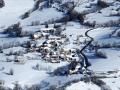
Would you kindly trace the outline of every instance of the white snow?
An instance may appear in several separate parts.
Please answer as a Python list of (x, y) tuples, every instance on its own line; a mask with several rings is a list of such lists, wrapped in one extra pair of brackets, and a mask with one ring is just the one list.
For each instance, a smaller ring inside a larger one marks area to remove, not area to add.
[(0, 11), (0, 27), (8, 26), (12, 24), (13, 24), (18, 21), (20, 16), (33, 7), (33, 5), (34, 1), (32, 0), (4, 0), (5, 2), (5, 7), (1, 8)]
[(33, 21), (34, 22), (38, 22), (40, 24), (47, 22), (51, 22), (52, 21), (57, 20), (63, 17), (63, 13), (62, 12), (58, 12), (56, 9), (52, 8), (46, 8), (48, 9), (44, 9), (41, 11), (37, 10), (32, 13), (31, 13), (29, 17), (22, 21), (22, 25), (24, 26), (25, 25), (31, 25)]
[[(99, 13), (95, 12), (97, 13), (91, 13), (87, 15), (86, 14), (86, 18), (84, 22), (85, 23), (89, 22), (91, 24), (95, 23), (97, 27), (97, 25), (103, 25), (109, 23), (107, 24), (111, 23), (111, 21), (115, 22), (119, 21), (120, 17), (116, 16), (109, 17), (111, 16), (108, 17), (103, 15), (104, 14)], [(98, 17), (99, 17), (99, 18), (98, 19)]]
[(80, 81), (80, 82), (73, 84), (72, 85), (67, 87), (66, 90), (101, 90), (100, 87), (96, 86), (96, 85), (91, 83), (87, 83)]
[[(20, 85), (25, 86), (23, 85), (27, 85), (36, 84), (40, 82), (49, 76), (47, 73), (47, 72), (51, 72), (52, 71), (58, 67), (63, 66), (67, 63), (66, 62), (62, 62), (59, 64), (60, 63), (56, 64), (58, 63), (54, 64), (45, 62), (41, 60), (33, 60), (35, 58), (32, 58), (33, 57), (36, 57), (37, 59), (37, 54), (33, 53), (29, 54), (28, 55), (28, 56), (32, 56), (30, 57), (33, 59), (31, 60), (26, 59), (28, 60), (25, 64), (21, 65), (23, 64), (16, 64), (13, 62), (0, 62), (0, 66), (1, 64), (0, 68), (4, 67), (5, 69), (2, 71), (0, 71), (0, 80), (4, 80), (5, 82), (5, 86), (7, 86), (13, 88), (15, 81), (18, 81)], [(9, 70), (12, 69), (14, 70), (14, 75), (12, 76), (13, 75), (8, 75), (5, 73), (9, 73)], [(37, 65), (35, 64), (39, 64), (40, 66), (40, 70), (34, 70), (33, 67)], [(27, 58), (28, 58), (26, 54), (25, 56)]]
[[(59, 67), (64, 66), (68, 64), (68, 62), (64, 61), (59, 62), (61, 63), (50, 63), (46, 62), (41, 59), (41, 54), (37, 52), (31, 52), (24, 54), (21, 57), (26, 61), (25, 64), (18, 64), (14, 63), (14, 55), (8, 56), (7, 56), (11, 51), (15, 52), (24, 51), (26, 49), (20, 46), (15, 46), (17, 47), (12, 47), (4, 49), (3, 48), (3, 53), (0, 53), (0, 80), (4, 80), (5, 82), (5, 86), (12, 87), (14, 86), (15, 81), (18, 81), (20, 85), (24, 86), (25, 85), (30, 85), (34, 84), (43, 83), (42, 81), (48, 82), (50, 85), (54, 85), (58, 87), (63, 86), (68, 82), (74, 80), (78, 80), (83, 76), (79, 74), (64, 76), (50, 76), (48, 73), (53, 71)], [(11, 37), (7, 37), (7, 34), (2, 34), (2, 28), (3, 28), (19, 21), (21, 22), (21, 24), (23, 31), (31, 33), (35, 33), (36, 31), (40, 31), (45, 26), (43, 25), (38, 25), (47, 22), (51, 22), (55, 20), (57, 20), (63, 17), (63, 12), (60, 12), (55, 9), (57, 8), (44, 8), (41, 10), (35, 10), (33, 13), (32, 11), (29, 17), (23, 20), (20, 20), (20, 16), (25, 12), (31, 9), (33, 6), (34, 1), (32, 0), (5, 0), (5, 7), (3, 7), (0, 11), (0, 46), (5, 46), (14, 44), (20, 42), (18, 43), (22, 44), (27, 41), (30, 40), (29, 37), (17, 37), (13, 38)], [(90, 1), (88, 0), (80, 0), (80, 1), (75, 9), (78, 13), (90, 13), (86, 15), (84, 23), (88, 23), (92, 24), (96, 23), (96, 25), (102, 24), (103, 26), (106, 24), (115, 23), (119, 22), (120, 18), (119, 16), (115, 16), (119, 13), (115, 10), (119, 9), (119, 7), (120, 3), (115, 2), (117, 3), (111, 4), (114, 5), (103, 9), (98, 12), (96, 6), (97, 0)], [(99, 49), (106, 53), (107, 57), (106, 59), (100, 58), (95, 56), (93, 52), (89, 52), (85, 51), (85, 53), (88, 57), (88, 58), (92, 65), (90, 69), (96, 72), (106, 72), (112, 70), (119, 70), (120, 68), (120, 49), (118, 48), (106, 48), (102, 49)], [(80, 36), (79, 41), (80, 42), (84, 42), (84, 40), (89, 40), (89, 38), (85, 37), (85, 32), (90, 29), (89, 28), (89, 27), (82, 26), (79, 22), (72, 22), (72, 21), (67, 23), (66, 28), (66, 30), (61, 33), (66, 35), (69, 39), (69, 44), (64, 45), (62, 46), (66, 49), (70, 49), (77, 48), (81, 49), (85, 44), (73, 44), (78, 40), (76, 40), (78, 36)], [(93, 30), (88, 33), (91, 37), (100, 44), (101, 43), (107, 44), (120, 43), (120, 38), (116, 36), (117, 31), (114, 35), (114, 36), (110, 37), (110, 34), (115, 30), (112, 28), (106, 28), (100, 27)], [(69, 86), (67, 86), (66, 90), (100, 90), (100, 87), (99, 87), (92, 83), (86, 83), (81, 81), (77, 83), (73, 83)], [(106, 83), (108, 85), (113, 89), (111, 90), (118, 90), (118, 89), (120, 85), (119, 80), (120, 72), (116, 74), (113, 74), (118, 76), (119, 77), (115, 79), (111, 78), (103, 79)], [(44, 38), (38, 40), (34, 42), (39, 46), (44, 42)], [(14, 75), (9, 75), (6, 73), (9, 73), (10, 69), (14, 69)], [(40, 70), (35, 70), (35, 68), (34, 68), (38, 63), (40, 66)], [(8, 58), (12, 60), (12, 62), (6, 62), (7, 57)], [(109, 3), (113, 3), (114, 0), (110, 0), (106, 2)], [(37, 23), (37, 25), (33, 26), (29, 26), (33, 23)], [(68, 2), (68, 0), (63, 0), (62, 3)], [(75, 2), (79, 0), (74, 0)], [(2, 70), (3, 66), (5, 68)]]

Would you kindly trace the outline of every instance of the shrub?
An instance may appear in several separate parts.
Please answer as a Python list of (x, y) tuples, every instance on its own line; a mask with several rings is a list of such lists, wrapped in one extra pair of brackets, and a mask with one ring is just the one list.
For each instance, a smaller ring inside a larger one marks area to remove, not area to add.
[(53, 75), (60, 76), (68, 75), (69, 74), (69, 70), (68, 66), (62, 66), (64, 67), (60, 67), (55, 70), (54, 69)]
[[(43, 81), (39, 84), (35, 84), (29, 87), (30, 86), (26, 86), (24, 90), (41, 90), (49, 85), (49, 83), (44, 81)], [(50, 89), (44, 89), (47, 90), (52, 90)]]
[(0, 53), (3, 53), (2, 48), (0, 48)]
[(30, 11), (26, 12), (21, 16), (21, 19), (24, 19), (29, 17), (30, 13)]
[(22, 37), (29, 36), (31, 35), (31, 32), (27, 31), (22, 31), (21, 34)]
[(15, 85), (13, 89), (14, 90), (23, 90), (17, 81), (16, 83), (15, 81)]
[[(91, 79), (92, 82), (97, 85), (101, 87), (102, 86), (106, 84), (106, 83), (99, 79), (95, 76), (94, 75)], [(108, 89), (101, 89), (104, 90), (110, 90)]]
[(5, 29), (3, 33), (8, 34), (10, 34), (7, 36), (14, 37), (21, 37), (22, 27), (21, 29), (20, 23), (16, 23), (18, 24), (15, 24), (11, 26), (6, 29)]
[(11, 42), (5, 43), (2, 45), (0, 47), (3, 51), (3, 49), (8, 49), (9, 48), (21, 46), (21, 44), (22, 43), (13, 41)]
[(36, 64), (34, 68), (33, 66), (33, 69), (38, 70), (40, 69), (40, 65), (38, 64)]
[(36, 0), (34, 7), (32, 11), (34, 11), (38, 9), (39, 8), (39, 4), (45, 0)]
[(57, 86), (55, 85), (51, 85), (53, 86), (50, 86), (48, 90), (56, 90)]
[(35, 26), (40, 25), (40, 21), (32, 21), (31, 26)]
[(117, 33), (117, 37), (120, 37), (120, 31), (118, 32)]
[(45, 28), (48, 28), (49, 26), (47, 22), (45, 22)]
[(74, 11), (72, 11), (68, 13), (70, 17), (70, 20), (74, 20), (78, 19), (79, 13), (73, 10)]
[(84, 22), (85, 16), (84, 14), (80, 14), (79, 13), (78, 18), (82, 24)]
[(98, 51), (94, 54), (97, 54), (95, 55), (101, 58), (107, 58), (107, 56), (105, 52), (101, 51)]
[(104, 0), (98, 0), (97, 5), (101, 7), (101, 8), (105, 8), (109, 6)]
[(70, 16), (66, 15), (60, 19), (56, 20), (57, 23), (62, 22), (66, 23), (65, 24), (70, 20)]
[(2, 86), (1, 86), (0, 84), (0, 90), (13, 90), (9, 88), (8, 87)]
[(108, 44), (101, 43), (103, 44), (99, 47), (106, 48), (111, 48), (112, 46), (112, 44), (110, 43), (106, 43)]
[(10, 69), (9, 74), (10, 75), (14, 75), (14, 73), (13, 69)]
[(52, 67), (48, 65), (46, 65), (42, 64), (44, 65), (40, 64), (37, 63), (36, 65), (32, 67), (34, 70), (43, 71), (51, 72), (52, 71)]
[(39, 85), (33, 85), (30, 87), (26, 87), (26, 89), (24, 90), (41, 90), (41, 86)]
[(0, 0), (0, 7), (1, 9), (4, 5), (5, 6), (4, 0)]
[(27, 48), (31, 48), (31, 43), (32, 42), (28, 41), (27, 40), (25, 48), (26, 47)]

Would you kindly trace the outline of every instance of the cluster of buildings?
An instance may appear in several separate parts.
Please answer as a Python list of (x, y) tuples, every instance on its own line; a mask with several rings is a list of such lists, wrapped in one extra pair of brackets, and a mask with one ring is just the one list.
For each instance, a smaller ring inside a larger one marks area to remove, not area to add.
[(32, 39), (35, 41), (41, 40), (42, 41), (43, 39), (43, 42), (40, 42), (35, 45), (35, 47), (37, 50), (37, 51), (41, 53), (41, 55), (42, 59), (49, 62), (56, 63), (60, 62), (60, 60), (64, 60), (62, 61), (66, 60), (71, 62), (72, 61), (79, 60), (79, 57), (77, 56), (76, 49), (74, 48), (65, 47), (65, 45), (63, 45), (67, 42), (66, 38), (67, 39), (66, 35), (62, 34), (62, 30), (63, 32), (62, 28), (61, 30), (57, 28), (42, 28), (41, 30), (37, 32), (32, 35)]

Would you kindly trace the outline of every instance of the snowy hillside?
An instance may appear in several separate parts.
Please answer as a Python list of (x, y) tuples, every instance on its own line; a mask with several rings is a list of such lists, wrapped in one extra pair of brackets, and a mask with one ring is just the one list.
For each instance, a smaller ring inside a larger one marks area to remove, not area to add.
[(5, 0), (5, 6), (0, 9), (0, 90), (119, 90), (120, 88), (120, 34), (120, 0)]
[(33, 7), (33, 5), (34, 1), (32, 0), (4, 0), (5, 4), (5, 8), (4, 6), (1, 10), (0, 8), (0, 27), (2, 27), (10, 25), (18, 21), (20, 16), (27, 11)]

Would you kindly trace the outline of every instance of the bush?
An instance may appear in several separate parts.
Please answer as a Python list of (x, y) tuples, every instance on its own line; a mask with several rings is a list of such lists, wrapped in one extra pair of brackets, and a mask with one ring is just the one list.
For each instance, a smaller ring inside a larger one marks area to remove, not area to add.
[(94, 54), (97, 54), (95, 55), (101, 58), (107, 58), (107, 56), (105, 52), (101, 51), (98, 51)]
[[(101, 87), (102, 86), (106, 84), (106, 83), (99, 79), (95, 76), (91, 78), (91, 81), (95, 84)], [(110, 90), (108, 89), (101, 89), (104, 90)]]
[(2, 49), (0, 47), (0, 53), (3, 53)]
[(13, 69), (10, 69), (9, 74), (10, 75), (14, 75), (14, 73)]
[(8, 87), (2, 86), (1, 86), (0, 84), (0, 90), (13, 90), (9, 88)]
[(28, 18), (30, 14), (30, 11), (26, 12), (24, 12), (26, 13), (22, 15), (21, 18), (22, 19)]
[(74, 11), (69, 12), (68, 14), (70, 18), (70, 20), (74, 20), (78, 19), (79, 15), (79, 13), (73, 10)]
[(70, 16), (66, 15), (60, 19), (56, 20), (56, 23), (63, 22), (66, 24), (69, 20), (70, 22)]
[(117, 33), (117, 37), (120, 37), (120, 31), (118, 32)]
[(24, 90), (41, 90), (41, 86), (39, 85), (33, 85), (30, 87), (26, 87), (26, 89)]
[(64, 76), (69, 74), (69, 70), (68, 66), (62, 66), (64, 67), (60, 67), (55, 70), (54, 69), (53, 75), (60, 76)]
[(22, 28), (20, 27), (20, 23), (16, 23), (18, 24), (15, 24), (11, 26), (6, 29), (5, 29), (3, 33), (6, 34), (10, 34), (7, 36), (14, 37), (21, 37)]
[(9, 48), (21, 46), (21, 44), (22, 43), (13, 41), (11, 42), (5, 43), (2, 45), (0, 47), (3, 51), (3, 49), (8, 49)]
[(84, 22), (85, 16), (84, 14), (79, 14), (78, 18), (82, 24)]
[(39, 8), (39, 4), (45, 0), (36, 0), (34, 7), (32, 11), (34, 11), (38, 9)]
[(13, 89), (14, 90), (23, 90), (17, 81), (16, 83), (15, 81), (15, 85)]
[[(29, 87), (26, 87), (25, 90), (41, 90), (49, 85), (49, 83), (44, 81), (43, 81), (39, 84), (35, 84)], [(50, 90), (52, 89), (47, 89)], [(46, 88), (45, 90), (47, 90)]]
[(35, 26), (40, 25), (40, 21), (32, 21), (31, 26)]
[(40, 66), (41, 65), (37, 64), (33, 67), (33, 69), (38, 70), (40, 70)]
[(0, 7), (1, 9), (4, 5), (5, 6), (4, 0), (0, 0)]
[(49, 26), (47, 22), (45, 22), (45, 28), (48, 28)]
[(101, 8), (105, 8), (109, 6), (104, 0), (98, 0), (97, 5), (101, 7)]
[(50, 86), (48, 90), (56, 90), (57, 86), (55, 85), (51, 85), (53, 86)]
[(102, 45), (100, 45), (100, 47), (105, 48), (112, 48), (112, 44), (111, 43), (107, 43), (107, 44), (102, 43)]

